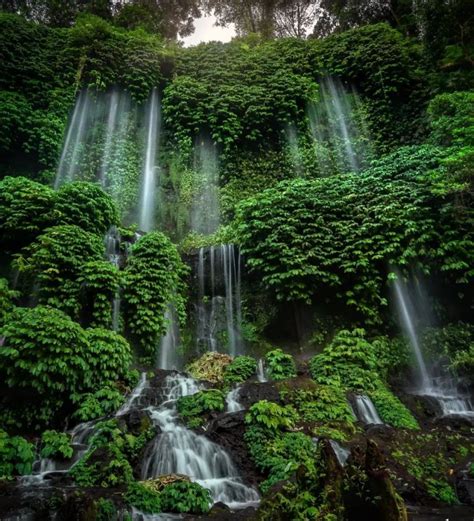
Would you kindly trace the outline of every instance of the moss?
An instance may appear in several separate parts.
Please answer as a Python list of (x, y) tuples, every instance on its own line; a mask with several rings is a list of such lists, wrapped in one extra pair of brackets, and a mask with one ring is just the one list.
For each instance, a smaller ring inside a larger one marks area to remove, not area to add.
[(232, 358), (228, 355), (215, 352), (206, 352), (203, 356), (186, 367), (186, 371), (190, 373), (195, 379), (208, 381), (214, 383), (222, 383), (224, 380), (226, 367), (232, 362)]

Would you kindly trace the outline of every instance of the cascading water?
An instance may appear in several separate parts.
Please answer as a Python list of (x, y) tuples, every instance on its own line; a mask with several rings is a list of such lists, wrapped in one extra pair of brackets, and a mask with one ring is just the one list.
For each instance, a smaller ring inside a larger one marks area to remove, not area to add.
[[(241, 290), (241, 261), (240, 250), (231, 243), (199, 249), (197, 270), (199, 291), (197, 309), (197, 336), (198, 350), (218, 351), (224, 349), (234, 356), (243, 353), (244, 349), (241, 331), (242, 315)], [(227, 346), (222, 345), (220, 339), (226, 336)]]
[(231, 390), (227, 395), (225, 401), (226, 399), (226, 411), (230, 413), (237, 412), (244, 409), (244, 408), (238, 400), (240, 391), (240, 386), (237, 386)]
[(245, 485), (230, 457), (221, 447), (209, 440), (204, 435), (199, 435), (179, 424), (176, 402), (181, 396), (187, 396), (196, 393), (200, 388), (193, 379), (179, 374), (167, 376), (164, 387), (165, 399), (159, 407), (149, 409), (153, 422), (160, 428), (161, 432), (147, 451), (142, 468), (142, 480), (173, 473), (186, 475), (206, 488), (210, 490), (214, 502), (222, 502), (233, 508), (237, 508), (258, 502), (259, 496), (255, 490)]
[(393, 284), (395, 297), (401, 324), (413, 353), (417, 364), (417, 385), (416, 394), (429, 396), (437, 400), (444, 416), (451, 415), (474, 416), (474, 405), (469, 396), (464, 396), (459, 392), (458, 383), (454, 377), (447, 374), (434, 375), (424, 358), (415, 325), (420, 314), (425, 312), (418, 312), (418, 309), (424, 309), (427, 305), (425, 298), (419, 299), (425, 293), (420, 289), (421, 284), (418, 280), (415, 296), (419, 298), (414, 300), (399, 271), (394, 269), (396, 277)]
[(339, 463), (342, 467), (344, 467), (350, 454), (349, 450), (343, 447), (337, 442), (333, 440), (330, 440), (330, 444), (334, 452)]
[(266, 372), (263, 358), (260, 358), (257, 363), (257, 378), (260, 383), (264, 383), (268, 381), (266, 376)]
[(116, 416), (122, 416), (130, 411), (133, 406), (140, 405), (140, 399), (144, 391), (147, 387), (147, 382), (146, 373), (142, 372), (138, 383), (136, 387), (135, 387), (125, 403), (124, 403), (116, 413)]
[(360, 420), (362, 422), (367, 425), (374, 424), (383, 424), (373, 403), (368, 396), (364, 395), (357, 395), (355, 398), (355, 403), (357, 411), (357, 416)]
[(140, 203), (139, 228), (144, 231), (149, 231), (153, 229), (155, 222), (156, 190), (158, 181), (157, 176), (159, 169), (156, 163), (157, 152), (160, 138), (161, 116), (160, 102), (157, 88), (153, 88), (147, 107), (146, 127), (145, 158), (143, 168)]
[[(121, 156), (126, 153), (118, 147), (116, 141), (122, 138), (127, 129), (130, 114), (133, 109), (129, 95), (115, 88), (105, 93), (85, 89), (80, 92), (75, 104), (65, 137), (56, 175), (54, 186), (57, 190), (63, 184), (77, 180), (94, 178), (115, 197), (119, 191), (117, 186), (110, 186), (116, 169), (119, 165)], [(101, 145), (99, 162), (97, 166), (97, 147)], [(120, 185), (119, 181), (115, 180), (113, 184)]]
[(167, 328), (166, 333), (161, 340), (159, 348), (158, 359), (158, 368), (168, 370), (176, 370), (180, 368), (181, 363), (178, 350), (179, 342), (179, 329), (178, 322), (176, 318), (176, 314), (172, 306), (169, 306), (165, 314), (165, 319), (167, 323)]
[(361, 103), (355, 91), (348, 93), (338, 78), (326, 77), (320, 81), (320, 102), (310, 104), (307, 111), (311, 132), (316, 142), (320, 145), (327, 147), (333, 156), (339, 171), (359, 171), (368, 152), (368, 141), (367, 130), (356, 114), (361, 112)]
[(220, 222), (219, 187), (219, 171), (217, 154), (215, 144), (208, 138), (202, 137), (197, 142), (194, 149), (194, 169), (196, 177), (190, 219), (191, 231), (204, 235), (209, 235), (213, 233), (218, 229)]
[[(106, 259), (117, 268), (119, 268), (122, 254), (120, 246), (121, 246), (121, 240), (120, 235), (116, 227), (113, 225), (107, 233), (105, 238), (106, 252)], [(120, 288), (118, 287), (115, 293), (112, 303), (112, 328), (116, 333), (120, 327), (120, 313), (121, 303)]]

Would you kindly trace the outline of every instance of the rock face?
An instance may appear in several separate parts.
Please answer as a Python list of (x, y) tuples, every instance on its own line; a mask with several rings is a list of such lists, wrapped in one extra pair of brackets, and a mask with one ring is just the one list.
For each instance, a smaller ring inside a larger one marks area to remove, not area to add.
[(255, 403), (262, 400), (266, 400), (279, 403), (280, 401), (279, 393), (273, 382), (260, 383), (254, 382), (247, 382), (241, 386), (239, 394), (239, 400), (245, 409), (247, 409)]
[(231, 456), (234, 463), (240, 471), (244, 481), (254, 486), (264, 478), (258, 472), (250, 457), (245, 440), (244, 441), (245, 425), (244, 420), (246, 411), (239, 411), (234, 413), (223, 414), (211, 421), (207, 427), (205, 434), (209, 439), (223, 447)]

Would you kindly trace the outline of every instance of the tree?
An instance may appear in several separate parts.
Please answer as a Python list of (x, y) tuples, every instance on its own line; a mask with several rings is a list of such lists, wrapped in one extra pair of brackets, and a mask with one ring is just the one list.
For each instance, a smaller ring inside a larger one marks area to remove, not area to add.
[(252, 33), (258, 33), (264, 38), (268, 38), (274, 35), (274, 26), (275, 8), (278, 0), (204, 0), (203, 4), (208, 13), (214, 13), (217, 19), (219, 25), (226, 26), (232, 23), (236, 26), (237, 33), (241, 35)]
[(317, 17), (321, 13), (319, 2), (312, 0), (280, 0), (275, 11), (275, 20), (276, 32), (278, 36), (285, 36), (303, 38), (307, 35), (309, 29), (313, 27), (316, 21)]
[(200, 16), (199, 4), (198, 0), (132, 0), (117, 3), (115, 20), (118, 25), (128, 28), (142, 27), (151, 32), (156, 32), (167, 38), (176, 39), (178, 35), (182, 37), (191, 34), (194, 30), (193, 20)]

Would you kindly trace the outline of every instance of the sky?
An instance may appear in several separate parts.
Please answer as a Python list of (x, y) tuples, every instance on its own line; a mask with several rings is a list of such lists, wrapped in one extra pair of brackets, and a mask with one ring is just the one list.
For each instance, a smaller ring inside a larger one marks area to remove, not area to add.
[(196, 45), (202, 42), (215, 41), (229, 42), (236, 34), (234, 25), (232, 24), (227, 27), (221, 27), (215, 26), (216, 18), (212, 15), (207, 16), (202, 16), (201, 18), (195, 19), (194, 23), (195, 29), (194, 33), (189, 36), (182, 39), (185, 47)]

